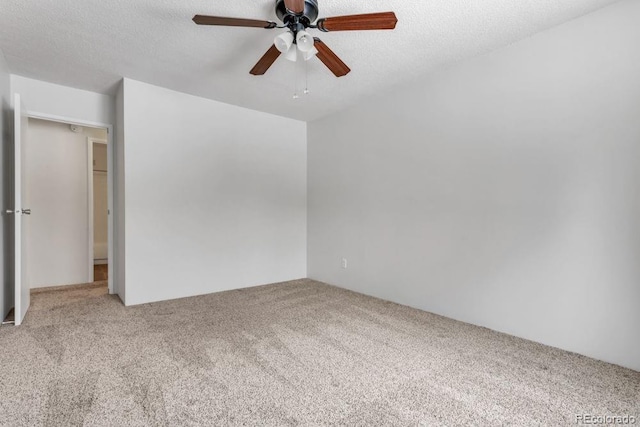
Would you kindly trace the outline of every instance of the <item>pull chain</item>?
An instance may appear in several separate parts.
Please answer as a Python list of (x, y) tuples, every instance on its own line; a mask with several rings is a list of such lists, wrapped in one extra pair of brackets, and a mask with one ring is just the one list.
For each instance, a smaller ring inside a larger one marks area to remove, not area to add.
[[(294, 88), (293, 99), (296, 100), (300, 98), (298, 91), (299, 85), (300, 74), (304, 73), (304, 85), (303, 94), (306, 95), (310, 94), (308, 87), (308, 66), (307, 61), (301, 53), (296, 50), (296, 53), (298, 61), (294, 65)], [(297, 64), (300, 61), (304, 63), (301, 66)]]
[[(298, 90), (298, 68), (297, 61), (296, 61), (293, 68), (294, 70), (294, 90), (293, 99), (295, 100), (299, 99)], [(299, 59), (300, 55), (298, 54), (296, 44), (291, 47), (296, 50), (296, 60)]]
[(305, 87), (303, 93), (306, 95), (310, 94), (309, 93), (308, 84), (308, 61), (304, 61), (304, 65), (305, 81)]

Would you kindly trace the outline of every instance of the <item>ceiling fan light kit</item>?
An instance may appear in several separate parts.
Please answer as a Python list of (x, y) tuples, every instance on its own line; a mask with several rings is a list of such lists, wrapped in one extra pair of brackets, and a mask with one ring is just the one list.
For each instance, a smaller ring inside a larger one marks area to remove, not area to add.
[(318, 37), (314, 37), (306, 30), (311, 29), (317, 29), (323, 32), (338, 31), (373, 30), (393, 30), (398, 22), (394, 12), (373, 13), (323, 18), (318, 20), (319, 9), (317, 0), (276, 0), (275, 7), (276, 16), (282, 21), (282, 25), (269, 21), (201, 15), (195, 15), (193, 21), (199, 25), (233, 26), (271, 29), (276, 28), (285, 28), (289, 30), (275, 37), (274, 43), (250, 71), (251, 75), (264, 75), (281, 54), (291, 61), (296, 61), (299, 55), (305, 62), (316, 55), (336, 77), (342, 77), (350, 72), (349, 67), (327, 46)]
[(310, 34), (303, 30), (298, 32), (296, 38), (296, 42), (298, 49), (302, 52), (308, 52), (312, 50), (314, 46), (314, 41)]
[(277, 49), (282, 53), (286, 53), (291, 47), (293, 43), (294, 39), (293, 33), (289, 32), (285, 32), (275, 37), (274, 42)]
[(301, 52), (302, 56), (305, 61), (307, 61), (317, 55), (318, 51), (315, 47), (316, 46), (312, 46), (310, 50), (306, 52)]
[(274, 44), (279, 52), (285, 55), (285, 59), (295, 62), (298, 56), (300, 56), (306, 61), (312, 58), (318, 52), (314, 45), (315, 42), (308, 32), (300, 30), (294, 38), (294, 33), (290, 31), (281, 34), (275, 37)]
[(284, 52), (284, 58), (292, 62), (296, 62), (297, 60), (298, 54), (298, 50), (294, 47), (296, 46), (292, 46), (288, 51)]

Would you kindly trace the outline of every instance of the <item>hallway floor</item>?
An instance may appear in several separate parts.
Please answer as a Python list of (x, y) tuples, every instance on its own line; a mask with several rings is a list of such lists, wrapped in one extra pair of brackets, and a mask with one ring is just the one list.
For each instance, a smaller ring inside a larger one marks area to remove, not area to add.
[(108, 264), (94, 264), (94, 281), (107, 281), (108, 279)]

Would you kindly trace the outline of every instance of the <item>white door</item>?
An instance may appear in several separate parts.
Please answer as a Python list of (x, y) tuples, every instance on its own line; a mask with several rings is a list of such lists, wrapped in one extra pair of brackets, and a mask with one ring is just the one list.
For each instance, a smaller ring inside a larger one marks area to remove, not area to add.
[(29, 202), (26, 192), (26, 183), (24, 179), (26, 170), (25, 165), (25, 159), (28, 119), (19, 94), (15, 94), (14, 101), (14, 214), (14, 254), (15, 264), (14, 268), (15, 286), (15, 305), (14, 310), (16, 326), (21, 324), (30, 305), (30, 290), (26, 268), (26, 235), (28, 231), (29, 219), (28, 215), (30, 215)]

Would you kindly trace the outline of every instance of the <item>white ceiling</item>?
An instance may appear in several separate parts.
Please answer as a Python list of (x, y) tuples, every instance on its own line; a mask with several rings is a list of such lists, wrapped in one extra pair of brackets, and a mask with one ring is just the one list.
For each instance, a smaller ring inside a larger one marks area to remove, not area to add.
[(293, 100), (296, 71), (301, 85), (304, 79), (304, 68), (280, 58), (264, 76), (251, 76), (248, 72), (273, 42), (273, 37), (284, 30), (196, 26), (191, 20), (194, 14), (202, 14), (275, 20), (273, 0), (0, 0), (0, 48), (4, 53), (12, 73), (55, 83), (103, 93), (112, 93), (123, 76), (176, 90), (301, 120), (311, 120), (341, 109), (376, 91), (387, 90), (398, 83), (412, 79), (438, 66), (495, 49), (617, 1), (609, 0), (372, 0), (365, 1), (320, 0), (320, 17), (394, 10), (399, 20), (396, 30), (384, 31), (317, 33), (353, 70), (348, 76), (337, 79), (315, 58), (307, 64), (310, 95)]

